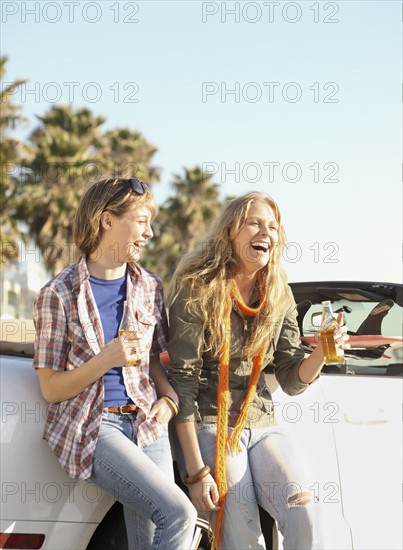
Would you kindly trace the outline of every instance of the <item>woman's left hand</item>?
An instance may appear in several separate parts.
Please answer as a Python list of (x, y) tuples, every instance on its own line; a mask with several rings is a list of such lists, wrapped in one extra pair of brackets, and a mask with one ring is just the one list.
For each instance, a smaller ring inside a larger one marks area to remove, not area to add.
[(161, 398), (155, 402), (150, 411), (149, 416), (153, 418), (163, 425), (167, 425), (174, 415), (173, 409), (172, 408), (165, 399)]

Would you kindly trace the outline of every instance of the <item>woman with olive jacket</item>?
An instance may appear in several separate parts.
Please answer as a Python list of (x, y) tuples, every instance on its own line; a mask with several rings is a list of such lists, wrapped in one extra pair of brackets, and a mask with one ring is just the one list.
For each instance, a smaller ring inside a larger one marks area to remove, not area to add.
[[(304, 486), (305, 468), (300, 451), (296, 452), (282, 430), (275, 424), (272, 399), (262, 371), (271, 362), (283, 391), (293, 395), (303, 392), (318, 376), (324, 363), (321, 343), (307, 359), (300, 345), (295, 303), (280, 264), (281, 248), (286, 242), (279, 209), (273, 199), (253, 191), (233, 200), (226, 205), (200, 247), (182, 257), (173, 278), (169, 314), (170, 323), (168, 349), (171, 360), (169, 371), (170, 380), (179, 397), (180, 411), (174, 421), (184, 463), (185, 477), (191, 499), (197, 509), (211, 512), (214, 529), (213, 549), (265, 548), (259, 518), (258, 503), (274, 517), (284, 537), (284, 548), (291, 550), (324, 548), (314, 495)], [(337, 336), (340, 346), (347, 338), (344, 329), (339, 328)]]

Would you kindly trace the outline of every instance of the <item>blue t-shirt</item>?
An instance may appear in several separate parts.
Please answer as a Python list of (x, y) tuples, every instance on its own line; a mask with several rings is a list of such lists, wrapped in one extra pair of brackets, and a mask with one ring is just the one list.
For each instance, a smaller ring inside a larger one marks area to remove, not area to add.
[[(106, 344), (114, 338), (118, 336), (118, 331), (123, 312), (123, 304), (126, 297), (126, 275), (118, 279), (110, 280), (105, 280), (92, 276), (89, 277), (89, 281), (100, 316), (104, 335), (104, 343)], [(104, 383), (104, 407), (113, 407), (128, 404), (133, 402), (128, 395), (125, 387), (123, 378), (122, 367), (113, 367), (106, 372), (103, 377)]]

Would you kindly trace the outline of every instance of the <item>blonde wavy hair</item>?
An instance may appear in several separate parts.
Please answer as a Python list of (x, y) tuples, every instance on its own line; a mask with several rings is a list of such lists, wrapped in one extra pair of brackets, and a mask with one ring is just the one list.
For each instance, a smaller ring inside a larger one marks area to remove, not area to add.
[(226, 336), (224, 326), (225, 313), (231, 305), (230, 284), (239, 269), (239, 258), (233, 242), (245, 224), (249, 207), (255, 202), (260, 202), (271, 209), (278, 224), (278, 244), (271, 250), (268, 264), (259, 270), (257, 277), (257, 284), (265, 297), (265, 302), (253, 322), (252, 329), (244, 350), (245, 356), (250, 360), (271, 340), (281, 319), (287, 310), (288, 296), (286, 275), (280, 264), (282, 247), (287, 243), (278, 205), (272, 198), (259, 192), (250, 192), (228, 202), (211, 227), (205, 239), (193, 250), (184, 255), (178, 264), (174, 273), (168, 298), (170, 304), (183, 286), (188, 289), (187, 310), (201, 320), (203, 324), (204, 349), (218, 355)]
[[(104, 176), (100, 179), (90, 184), (86, 190), (81, 200), (76, 213), (74, 225), (74, 240), (80, 253), (88, 257), (91, 253), (95, 252), (100, 243), (103, 234), (103, 230), (101, 224), (101, 215), (106, 210), (117, 217), (120, 217), (133, 207), (139, 208), (145, 206), (149, 208), (153, 219), (155, 218), (156, 212), (156, 207), (153, 195), (147, 187), (143, 188), (144, 192), (141, 196), (132, 192), (127, 182), (129, 178), (117, 178)], [(119, 190), (123, 191), (115, 199), (113, 198)]]

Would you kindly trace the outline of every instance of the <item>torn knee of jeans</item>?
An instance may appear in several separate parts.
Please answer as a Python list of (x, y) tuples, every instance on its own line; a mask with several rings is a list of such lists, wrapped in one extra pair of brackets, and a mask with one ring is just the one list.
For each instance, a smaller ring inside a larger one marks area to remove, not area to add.
[(248, 523), (252, 521), (254, 519), (250, 512), (249, 507), (241, 503), (240, 506), (240, 511), (245, 518), (245, 519)]
[(311, 503), (315, 501), (317, 501), (316, 500), (313, 493), (309, 492), (298, 492), (288, 498), (287, 503), (288, 507), (294, 507), (303, 506)]

